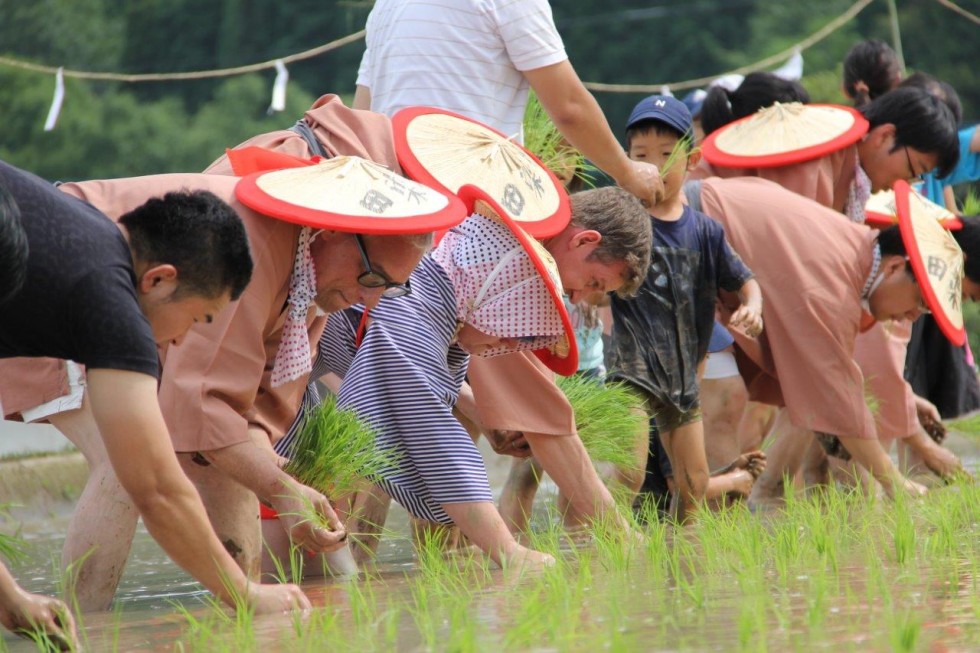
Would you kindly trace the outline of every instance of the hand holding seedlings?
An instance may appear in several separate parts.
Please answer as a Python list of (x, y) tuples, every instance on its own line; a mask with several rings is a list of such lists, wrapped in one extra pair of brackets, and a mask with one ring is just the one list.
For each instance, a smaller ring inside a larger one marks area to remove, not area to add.
[(915, 395), (915, 406), (919, 422), (932, 439), (938, 444), (941, 444), (946, 435), (946, 428), (942, 423), (940, 414), (935, 405), (926, 399)]
[(63, 651), (77, 650), (79, 646), (73, 617), (65, 604), (54, 598), (27, 592), (14, 584), (9, 602), (0, 602), (0, 622), (13, 632), (22, 637), (36, 641), (40, 646), (46, 643), (45, 650), (51, 649)]
[(246, 591), (245, 603), (257, 614), (280, 614), (295, 611), (307, 611), (313, 608), (308, 598), (299, 587), (293, 584), (271, 585), (249, 582)]
[(311, 488), (290, 479), (288, 488), (284, 488), (284, 492), (273, 498), (273, 507), (277, 511), (292, 542), (314, 553), (322, 553), (336, 550), (344, 546), (347, 535), (345, 528), (325, 496)]

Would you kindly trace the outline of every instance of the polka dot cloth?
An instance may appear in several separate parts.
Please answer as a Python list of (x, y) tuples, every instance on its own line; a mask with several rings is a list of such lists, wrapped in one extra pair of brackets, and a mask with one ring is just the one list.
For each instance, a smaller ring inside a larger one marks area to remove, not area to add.
[[(564, 339), (564, 329), (558, 308), (546, 284), (524, 248), (506, 225), (499, 221), (479, 214), (474, 214), (446, 234), (432, 254), (432, 258), (446, 271), (453, 285), (456, 297), (457, 320), (492, 336), (521, 339), (516, 350), (531, 350), (551, 348)], [(515, 351), (514, 346), (489, 348), (481, 356), (494, 356)], [(561, 283), (556, 274), (552, 279), (560, 293)], [(544, 249), (540, 247), (539, 255), (551, 257)]]
[(845, 213), (851, 221), (860, 224), (864, 224), (866, 217), (866, 206), (871, 194), (871, 180), (863, 169), (860, 163), (860, 159), (855, 152), (856, 163), (855, 164), (855, 177), (849, 187), (848, 199), (845, 208)]
[(312, 368), (312, 357), (306, 320), (310, 306), (313, 305), (316, 294), (316, 275), (310, 249), (314, 236), (311, 227), (304, 227), (300, 233), (288, 297), (287, 319), (283, 327), (281, 341), (277, 351), (271, 376), (272, 387), (278, 387), (295, 379), (309, 374)]

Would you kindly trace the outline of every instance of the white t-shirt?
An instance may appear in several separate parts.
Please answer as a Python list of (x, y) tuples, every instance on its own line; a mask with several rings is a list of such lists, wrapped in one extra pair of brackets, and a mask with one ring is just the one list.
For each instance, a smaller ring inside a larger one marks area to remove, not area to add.
[(548, 0), (378, 0), (367, 19), (367, 47), (359, 69), (357, 83), (371, 90), (371, 109), (390, 116), (406, 106), (419, 105), (437, 106), (481, 121), (508, 135), (520, 134), (529, 86), (522, 72), (555, 64), (568, 59), (555, 26)]

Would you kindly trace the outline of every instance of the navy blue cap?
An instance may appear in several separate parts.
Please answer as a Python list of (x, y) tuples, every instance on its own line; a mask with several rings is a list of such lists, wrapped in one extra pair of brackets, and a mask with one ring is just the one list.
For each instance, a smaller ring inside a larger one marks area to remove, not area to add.
[(655, 119), (667, 124), (683, 134), (687, 135), (692, 133), (692, 114), (682, 101), (670, 96), (662, 95), (654, 95), (641, 100), (633, 109), (627, 123), (627, 130), (642, 120)]

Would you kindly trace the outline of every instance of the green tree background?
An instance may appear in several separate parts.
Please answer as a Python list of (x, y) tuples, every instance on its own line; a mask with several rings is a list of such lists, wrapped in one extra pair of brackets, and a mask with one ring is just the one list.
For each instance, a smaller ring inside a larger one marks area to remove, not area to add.
[[(42, 129), (54, 86), (54, 77), (0, 66), (0, 157), (50, 179), (79, 179), (202, 169), (226, 148), (258, 133), (289, 126), (321, 93), (336, 92), (350, 99), (363, 46), (360, 42), (291, 66), (286, 112), (267, 115), (273, 72), (221, 79), (133, 84), (66, 79), (66, 99), (56, 130), (46, 134)], [(0, 54), (19, 59), (77, 69), (136, 73), (202, 70), (240, 65), (289, 55), (361, 29), (373, 3), (369, 0), (52, 0), (0, 0)], [(583, 80), (646, 84), (708, 76), (774, 54), (819, 28), (850, 6), (853, 0), (825, 0), (819, 3), (761, 0), (653, 0), (553, 0), (554, 17), (576, 68)], [(908, 67), (925, 70), (951, 82), (960, 92), (968, 119), (980, 114), (980, 88), (967, 46), (976, 41), (977, 26), (932, 1), (897, 0)], [(805, 83), (816, 100), (843, 101), (839, 88), (840, 62), (850, 45), (863, 38), (890, 38), (886, 1), (878, 0), (833, 35), (805, 53)], [(640, 94), (599, 93), (598, 98), (616, 132)], [(967, 10), (980, 11), (979, 0), (962, 0)]]
[[(42, 131), (55, 84), (52, 76), (0, 66), (0, 158), (52, 180), (90, 179), (203, 169), (226, 149), (256, 134), (290, 126), (319, 95), (332, 91), (350, 100), (363, 47), (363, 41), (291, 66), (286, 111), (268, 115), (273, 72), (199, 81), (129, 84), (66, 79), (66, 99), (55, 131)], [(93, 71), (152, 73), (215, 69), (254, 63), (302, 51), (362, 29), (373, 2), (369, 0), (0, 0), (0, 55), (41, 64)], [(616, 83), (651, 84), (713, 75), (784, 50), (846, 10), (854, 0), (824, 0), (818, 3), (764, 0), (552, 0), (553, 14), (572, 61), (583, 80)], [(906, 63), (911, 70), (924, 70), (952, 83), (961, 95), (968, 124), (980, 119), (980, 88), (971, 47), (977, 43), (978, 26), (931, 0), (897, 0)], [(840, 90), (841, 61), (852, 44), (864, 38), (891, 39), (887, 2), (878, 0), (824, 41), (805, 52), (805, 84), (815, 101), (845, 102)], [(616, 133), (641, 94), (600, 93), (596, 95)], [(980, 312), (968, 311), (972, 334), (980, 334)], [(980, 0), (958, 0), (968, 10), (980, 14)]]

